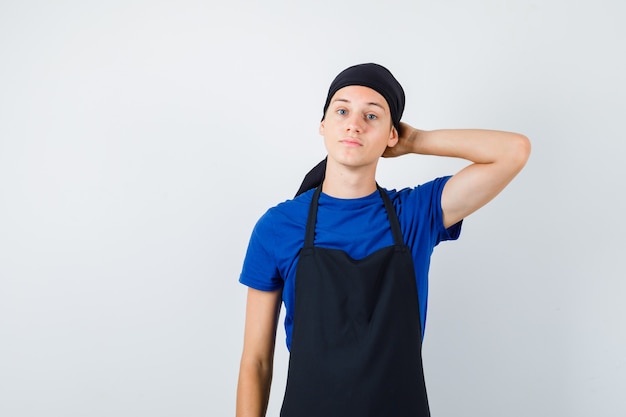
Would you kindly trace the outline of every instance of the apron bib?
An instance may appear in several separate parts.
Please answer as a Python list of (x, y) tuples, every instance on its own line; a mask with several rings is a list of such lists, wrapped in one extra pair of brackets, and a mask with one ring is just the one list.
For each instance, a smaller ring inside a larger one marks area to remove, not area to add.
[(388, 196), (378, 187), (386, 209), (394, 239), (394, 245), (379, 250), (360, 260), (353, 259), (341, 250), (314, 247), (314, 239), (318, 202), (321, 191), (320, 185), (313, 196), (308, 217), (304, 244), (298, 263), (296, 277), (294, 321), (286, 390), (280, 417), (430, 417), (423, 373), (421, 353), (421, 329), (416, 285), (411, 251), (404, 243), (396, 213)]

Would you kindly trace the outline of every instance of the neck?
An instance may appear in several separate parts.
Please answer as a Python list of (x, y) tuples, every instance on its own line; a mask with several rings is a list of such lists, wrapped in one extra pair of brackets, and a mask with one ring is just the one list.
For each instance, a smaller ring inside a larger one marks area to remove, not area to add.
[(372, 194), (376, 189), (376, 182), (375, 178), (376, 166), (352, 167), (348, 167), (335, 163), (329, 157), (322, 189), (325, 194), (338, 198), (350, 199), (363, 197)]

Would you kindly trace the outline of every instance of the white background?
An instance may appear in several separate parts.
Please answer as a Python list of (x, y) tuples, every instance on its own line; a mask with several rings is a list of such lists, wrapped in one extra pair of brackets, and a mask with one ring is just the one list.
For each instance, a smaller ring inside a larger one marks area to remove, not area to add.
[[(466, 220), (460, 241), (440, 245), (433, 256), (428, 322), (424, 350), (427, 383), (433, 416), (626, 416), (626, 299), (624, 166), (626, 97), (625, 7), (620, 0), (332, 1), (29, 1), (0, 1), (0, 415), (4, 417), (139, 416), (234, 416), (235, 390), (242, 340), (245, 288), (237, 282), (251, 228), (267, 208), (293, 196), (304, 173), (326, 154), (317, 130), (328, 85), (339, 71), (358, 62), (378, 62), (390, 68), (408, 93), (404, 120), (423, 129), (474, 127), (519, 131), (532, 139), (533, 151), (527, 167), (495, 201)], [(401, 188), (458, 171), (466, 162), (432, 157), (409, 156), (380, 162), (379, 182), (388, 188)], [(270, 416), (278, 416), (288, 359), (280, 326)]]

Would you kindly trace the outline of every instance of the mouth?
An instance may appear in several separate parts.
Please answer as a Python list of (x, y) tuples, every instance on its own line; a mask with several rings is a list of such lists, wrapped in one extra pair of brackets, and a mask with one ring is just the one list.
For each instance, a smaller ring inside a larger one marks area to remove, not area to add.
[(349, 137), (348, 138), (344, 138), (339, 141), (341, 143), (347, 146), (362, 146), (362, 144), (359, 139)]

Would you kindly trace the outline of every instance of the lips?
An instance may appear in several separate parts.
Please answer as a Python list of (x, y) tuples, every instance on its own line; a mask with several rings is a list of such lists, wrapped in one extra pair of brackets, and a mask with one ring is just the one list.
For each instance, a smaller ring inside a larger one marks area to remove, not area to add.
[(362, 144), (360, 140), (356, 138), (347, 137), (349, 138), (344, 138), (340, 140), (340, 144), (341, 143), (348, 146), (362, 146)]

